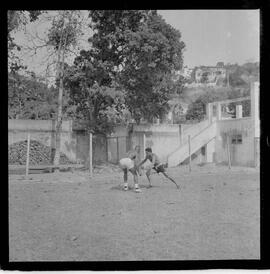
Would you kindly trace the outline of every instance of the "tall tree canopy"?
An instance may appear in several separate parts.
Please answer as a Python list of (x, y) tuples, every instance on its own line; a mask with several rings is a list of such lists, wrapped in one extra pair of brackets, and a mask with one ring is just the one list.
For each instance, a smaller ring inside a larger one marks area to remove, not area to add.
[[(168, 109), (169, 94), (173, 87), (174, 83), (172, 79), (172, 71), (181, 69), (183, 61), (182, 53), (185, 46), (181, 40), (181, 34), (164, 21), (155, 11), (149, 10), (93, 10), (88, 13), (91, 19), (91, 27), (95, 33), (89, 40), (91, 47), (88, 51), (82, 51), (79, 57), (75, 59), (74, 65), (66, 82), (70, 88), (73, 99), (80, 98), (76, 102), (80, 104), (87, 101), (89, 112), (92, 119), (95, 111), (96, 102), (91, 96), (94, 85), (100, 87), (102, 91), (105, 87), (110, 89), (106, 96), (112, 97), (111, 104), (115, 103), (114, 98), (124, 98), (124, 102), (134, 119), (139, 123), (141, 118), (150, 120), (155, 117), (161, 117)], [(121, 102), (119, 108), (123, 107), (123, 100)], [(104, 99), (102, 94), (98, 100)]]

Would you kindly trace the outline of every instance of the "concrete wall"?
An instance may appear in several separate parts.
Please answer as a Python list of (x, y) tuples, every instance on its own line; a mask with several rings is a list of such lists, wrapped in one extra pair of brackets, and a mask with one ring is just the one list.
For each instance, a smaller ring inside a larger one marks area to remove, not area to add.
[[(198, 152), (201, 148), (209, 143), (215, 138), (216, 134), (216, 123), (211, 123), (213, 124), (209, 125), (205, 128), (198, 134), (192, 137), (191, 136), (190, 149), (191, 154)], [(173, 153), (169, 154), (167, 158), (167, 160), (169, 167), (177, 166), (178, 165), (184, 161), (189, 157), (189, 143), (185, 143), (173, 151)], [(210, 150), (209, 153), (211, 152)]]
[[(55, 148), (55, 121), (51, 120), (9, 120), (8, 125), (8, 143), (11, 144), (22, 141), (27, 140), (27, 135), (29, 132), (32, 140), (36, 140), (43, 144), (52, 148)], [(85, 129), (85, 123), (78, 124), (77, 121), (74, 125), (72, 121), (63, 121), (62, 127), (60, 151), (66, 155), (70, 160), (84, 163), (87, 167), (89, 163), (89, 135)], [(116, 127), (114, 133), (109, 138), (99, 135), (97, 136), (93, 135), (93, 162), (96, 163), (109, 161), (113, 163), (118, 163), (119, 159), (126, 156), (126, 152), (130, 149), (130, 145), (128, 141), (128, 127)]]
[(129, 128), (126, 126), (118, 126), (114, 128), (114, 132), (109, 136), (107, 138), (107, 158), (109, 162), (114, 163), (118, 163), (120, 159), (125, 157), (127, 156), (127, 152), (131, 149), (131, 145), (129, 141)]
[[(217, 122), (217, 133), (215, 149), (215, 161), (219, 163), (227, 163), (228, 161), (227, 145), (226, 138), (226, 134), (229, 134), (229, 144), (231, 157), (231, 161), (232, 165), (254, 166), (254, 132), (254, 126), (251, 118), (243, 118), (241, 119), (222, 120)], [(232, 144), (232, 136), (239, 134), (242, 136), (242, 144)]]
[(182, 127), (182, 138), (181, 136), (182, 144), (189, 142), (188, 141), (188, 137), (190, 134), (191, 138), (200, 132), (210, 124), (209, 121), (210, 120), (205, 120), (198, 123), (191, 125), (181, 125)]
[[(55, 148), (55, 122), (50, 120), (8, 120), (8, 143), (10, 144), (22, 141), (27, 140), (27, 135), (29, 132), (31, 136), (31, 140), (35, 140), (40, 142), (43, 144), (52, 148)], [(76, 133), (71, 130), (72, 126), (71, 121), (63, 121), (62, 127), (60, 151), (66, 155), (71, 161), (76, 161), (77, 157), (77, 138)]]
[[(228, 163), (227, 140), (227, 135), (229, 139), (229, 149), (231, 157), (231, 161), (232, 165), (255, 166), (259, 166), (259, 156), (260, 128), (259, 105), (259, 82), (253, 82), (250, 86), (250, 97), (227, 100), (208, 104), (207, 109), (207, 115), (209, 122), (216, 121), (217, 125), (214, 159), (217, 162), (221, 162)], [(230, 103), (231, 102), (243, 101), (243, 99), (250, 99), (251, 103), (251, 117), (242, 117), (242, 106), (237, 106), (236, 113), (236, 118), (223, 118), (221, 114), (221, 105)], [(242, 144), (232, 144), (232, 138), (236, 135), (242, 135)], [(213, 106), (216, 105), (216, 117), (213, 116)]]
[(175, 150), (180, 144), (180, 140), (179, 125), (170, 124), (168, 125), (161, 124), (159, 125), (153, 125), (147, 124), (149, 125), (144, 125), (134, 126), (132, 135), (131, 140), (133, 148), (136, 145), (140, 145), (142, 149), (141, 150), (141, 158), (145, 157), (144, 152), (145, 147), (151, 147), (153, 151), (159, 156), (162, 162), (167, 162), (167, 155)]

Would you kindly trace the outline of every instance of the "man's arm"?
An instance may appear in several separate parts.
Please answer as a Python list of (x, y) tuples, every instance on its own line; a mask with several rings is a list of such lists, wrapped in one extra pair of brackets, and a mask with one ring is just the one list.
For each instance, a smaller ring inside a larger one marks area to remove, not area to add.
[(138, 168), (142, 165), (147, 161), (147, 158), (146, 158), (138, 164), (137, 167)]

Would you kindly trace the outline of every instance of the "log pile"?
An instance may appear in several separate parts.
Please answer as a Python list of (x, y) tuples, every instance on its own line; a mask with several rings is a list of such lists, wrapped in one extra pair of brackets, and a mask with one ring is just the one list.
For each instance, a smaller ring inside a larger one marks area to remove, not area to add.
[[(44, 165), (48, 164), (48, 165), (52, 164), (53, 155), (53, 151), (50, 147), (46, 146), (35, 140), (31, 140), (30, 145), (30, 151), (29, 164), (32, 165)], [(26, 164), (27, 150), (27, 140), (19, 142), (9, 145), (9, 164), (12, 165), (24, 165)], [(69, 160), (65, 154), (61, 153), (60, 154), (60, 164), (72, 164), (73, 162)]]

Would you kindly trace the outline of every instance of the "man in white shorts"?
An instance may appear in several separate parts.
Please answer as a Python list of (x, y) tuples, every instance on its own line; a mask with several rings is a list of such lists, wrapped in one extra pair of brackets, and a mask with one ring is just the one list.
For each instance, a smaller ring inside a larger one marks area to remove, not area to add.
[(119, 162), (120, 168), (123, 170), (124, 174), (124, 190), (128, 190), (128, 180), (127, 182), (128, 176), (128, 171), (130, 171), (133, 175), (135, 188), (135, 192), (141, 192), (141, 189), (139, 188), (138, 181), (138, 171), (134, 162), (137, 156), (137, 154), (136, 152), (138, 148), (136, 147), (134, 152), (129, 152), (127, 158), (122, 158)]

